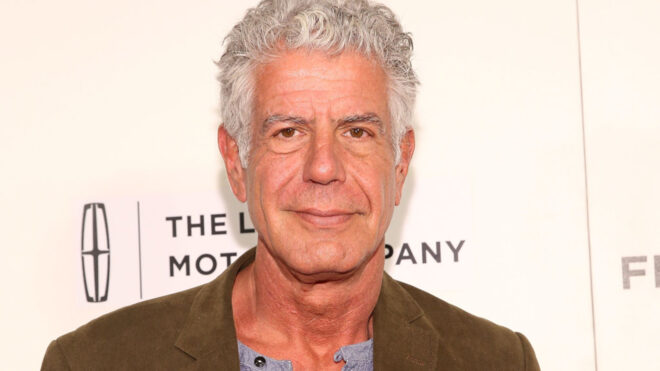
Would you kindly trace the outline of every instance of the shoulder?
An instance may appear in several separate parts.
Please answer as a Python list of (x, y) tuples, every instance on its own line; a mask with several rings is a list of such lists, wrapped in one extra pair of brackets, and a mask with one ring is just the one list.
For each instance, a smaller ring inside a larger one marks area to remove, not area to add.
[(231, 297), (235, 277), (239, 270), (253, 261), (255, 253), (253, 249), (246, 252), (218, 277), (208, 283), (188, 290), (135, 304), (115, 311), (98, 318), (72, 332), (62, 336), (51, 343), (44, 358), (42, 370), (82, 369), (91, 370), (120, 369), (124, 370), (163, 369), (186, 369), (197, 356), (215, 355), (227, 362), (233, 362), (236, 356), (236, 340), (232, 314)]
[(110, 366), (114, 367), (136, 369), (139, 364), (161, 364), (164, 360), (175, 362), (179, 358), (184, 360), (189, 356), (175, 348), (174, 344), (181, 329), (184, 326), (194, 299), (203, 286), (195, 288), (128, 306), (104, 315), (53, 341), (48, 348), (43, 364), (42, 369), (102, 369)]
[(521, 365), (521, 370), (538, 370), (539, 368), (533, 349), (524, 335), (492, 322), (486, 319), (479, 317), (411, 285), (396, 281), (407, 292), (420, 308), (423, 313), (419, 320), (435, 329), (442, 339), (440, 352), (450, 352), (451, 357), (465, 365), (464, 369), (471, 369), (468, 364), (489, 364), (492, 370), (511, 369), (516, 364)]
[(415, 301), (423, 311), (425, 317), (436, 330), (451, 334), (455, 333), (466, 334), (479, 334), (481, 337), (486, 336), (496, 338), (499, 340), (515, 340), (515, 333), (507, 328), (496, 324), (488, 320), (472, 314), (433, 295), (411, 285), (398, 281), (397, 282)]
[(73, 332), (63, 336), (65, 338), (70, 335), (85, 337), (98, 335), (102, 335), (105, 339), (129, 335), (137, 335), (151, 329), (152, 336), (156, 331), (162, 335), (166, 335), (181, 327), (186, 318), (195, 297), (203, 285), (185, 291), (137, 303), (106, 314), (82, 326)]

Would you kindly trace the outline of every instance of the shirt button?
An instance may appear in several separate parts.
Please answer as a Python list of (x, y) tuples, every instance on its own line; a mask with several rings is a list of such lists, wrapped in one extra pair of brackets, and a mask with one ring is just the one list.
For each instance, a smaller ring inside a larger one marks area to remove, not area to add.
[(266, 362), (265, 358), (261, 356), (259, 356), (255, 358), (254, 361), (255, 366), (260, 367), (260, 368), (265, 366)]

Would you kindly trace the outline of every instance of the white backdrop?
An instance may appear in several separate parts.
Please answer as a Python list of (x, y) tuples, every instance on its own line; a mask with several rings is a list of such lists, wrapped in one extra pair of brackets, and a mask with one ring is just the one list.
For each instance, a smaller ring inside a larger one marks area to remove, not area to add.
[[(416, 41), (414, 63), (422, 82), (416, 116), (417, 148), (403, 199), (386, 237), (392, 253), (385, 266), (389, 273), (479, 315), (528, 335), (543, 370), (656, 370), (660, 361), (659, 329), (660, 239), (656, 232), (660, 223), (660, 95), (659, 4), (652, 0), (582, 0), (422, 1), (388, 0)], [(0, 240), (2, 252), (0, 324), (2, 328), (2, 369), (37, 369), (49, 341), (115, 308), (209, 281), (256, 241), (249, 219), (239, 217), (247, 209), (231, 197), (215, 142), (218, 94), (213, 61), (220, 56), (222, 38), (253, 1), (107, 1), (4, 1), (0, 6)], [(111, 261), (108, 300), (99, 304), (86, 302), (81, 265), (82, 210), (86, 203), (103, 203), (107, 211)]]

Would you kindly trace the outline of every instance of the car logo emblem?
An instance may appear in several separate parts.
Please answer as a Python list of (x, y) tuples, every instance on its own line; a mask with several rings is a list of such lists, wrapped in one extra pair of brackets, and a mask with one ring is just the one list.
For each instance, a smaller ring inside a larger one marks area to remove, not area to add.
[(110, 247), (106, 209), (103, 203), (89, 203), (84, 205), (82, 225), (81, 254), (83, 279), (86, 298), (87, 302), (107, 302), (110, 277)]

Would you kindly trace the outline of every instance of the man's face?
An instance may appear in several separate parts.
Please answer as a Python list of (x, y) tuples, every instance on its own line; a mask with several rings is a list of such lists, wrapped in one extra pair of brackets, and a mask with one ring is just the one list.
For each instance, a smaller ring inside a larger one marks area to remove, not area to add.
[[(250, 215), (259, 235), (259, 243), (274, 257), (297, 275), (315, 277), (349, 273), (358, 269), (384, 244), (384, 235), (398, 200), (412, 150), (405, 150), (399, 165), (395, 166), (391, 142), (391, 130), (386, 75), (380, 66), (360, 54), (349, 52), (333, 57), (317, 52), (304, 50), (287, 52), (257, 69), (253, 118), (251, 129), (252, 143), (248, 166), (243, 175)], [(403, 141), (414, 146), (412, 131)]]

